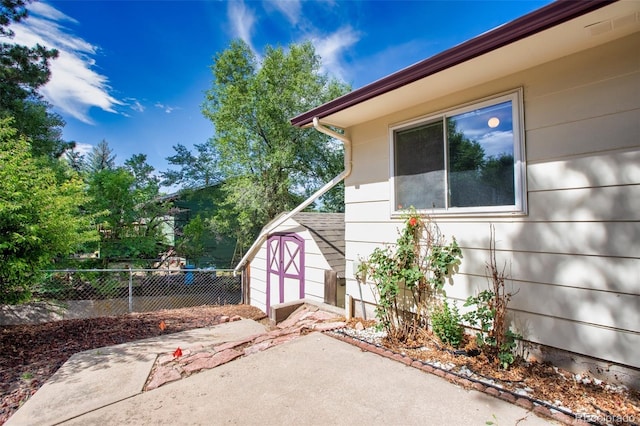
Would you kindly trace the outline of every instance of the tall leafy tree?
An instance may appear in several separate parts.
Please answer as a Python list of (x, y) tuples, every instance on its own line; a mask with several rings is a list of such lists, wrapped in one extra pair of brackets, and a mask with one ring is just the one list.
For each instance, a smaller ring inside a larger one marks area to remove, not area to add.
[[(241, 245), (249, 244), (262, 226), (281, 212), (291, 209), (344, 168), (342, 150), (326, 136), (312, 129), (297, 129), (290, 125), (289, 118), (347, 92), (348, 86), (321, 73), (321, 60), (310, 43), (294, 44), (287, 49), (267, 47), (264, 58), (259, 62), (246, 43), (236, 39), (230, 47), (216, 56), (212, 69), (213, 75), (212, 87), (207, 91), (202, 113), (213, 122), (216, 133), (210, 141), (217, 155), (218, 164), (223, 175), (223, 187), (226, 197), (216, 219), (217, 228), (238, 231), (238, 240)], [(343, 206), (332, 206), (339, 210)]]
[[(145, 154), (137, 154), (126, 160), (124, 167), (117, 167), (109, 161), (103, 164), (103, 168), (96, 168), (88, 173), (88, 194), (91, 200), (87, 208), (100, 219), (98, 225), (100, 232), (100, 255), (104, 267), (115, 261), (123, 260), (143, 263), (147, 260), (157, 258), (159, 253), (164, 249), (164, 241), (162, 224), (169, 207), (157, 199), (159, 192), (158, 178), (154, 174), (154, 168), (147, 163)], [(111, 152), (105, 143), (101, 152)], [(109, 154), (102, 158), (110, 158)]]
[(177, 170), (170, 170), (160, 173), (163, 179), (162, 184), (168, 186), (179, 185), (184, 188), (194, 188), (211, 186), (220, 183), (221, 179), (221, 174), (217, 164), (217, 155), (212, 144), (206, 143), (202, 144), (194, 144), (195, 154), (183, 145), (179, 144), (174, 146), (175, 154), (167, 158), (170, 165), (179, 167)]
[(63, 257), (74, 252), (80, 246), (98, 238), (90, 222), (90, 216), (81, 213), (80, 208), (86, 201), (83, 184), (79, 178), (72, 178), (60, 183), (54, 171), (47, 167), (42, 167), (42, 159), (34, 158), (29, 144), (11, 125), (11, 119), (0, 119), (0, 143), (3, 148), (0, 152), (0, 303), (23, 301), (29, 297), (31, 288), (37, 281), (40, 269), (50, 265), (58, 257)]
[(147, 156), (144, 154), (134, 154), (133, 156), (125, 161), (125, 169), (133, 176), (134, 180), (132, 190), (135, 195), (136, 202), (144, 203), (150, 200), (152, 200), (159, 195), (159, 189), (160, 179), (154, 174), (155, 168), (147, 163)]
[(206, 221), (199, 213), (187, 223), (183, 228), (179, 239), (175, 248), (178, 254), (185, 257), (189, 263), (197, 267), (200, 267), (200, 257), (204, 255), (206, 249), (205, 247), (208, 228)]

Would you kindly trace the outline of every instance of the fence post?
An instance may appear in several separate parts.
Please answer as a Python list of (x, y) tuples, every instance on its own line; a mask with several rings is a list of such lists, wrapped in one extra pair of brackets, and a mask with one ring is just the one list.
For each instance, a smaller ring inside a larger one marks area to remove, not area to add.
[(133, 313), (133, 302), (132, 285), (133, 275), (131, 266), (129, 266), (129, 280), (128, 291), (128, 295), (129, 313)]

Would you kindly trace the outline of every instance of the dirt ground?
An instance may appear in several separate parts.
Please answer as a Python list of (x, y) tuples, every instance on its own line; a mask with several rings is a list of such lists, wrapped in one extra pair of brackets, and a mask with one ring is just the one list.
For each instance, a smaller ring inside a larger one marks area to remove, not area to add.
[[(0, 326), (0, 425), (4, 423), (51, 375), (75, 353), (106, 346), (219, 324), (224, 316), (237, 316), (266, 322), (265, 314), (257, 308), (246, 305), (226, 305), (222, 306), (207, 306), (98, 318), (55, 321), (38, 324), (10, 325)], [(391, 347), (396, 352), (405, 353), (414, 358), (444, 364), (462, 366), (487, 377), (508, 389), (512, 387), (525, 387), (531, 390), (531, 396), (541, 400), (558, 402), (575, 412), (598, 412), (603, 416), (633, 418), (636, 424), (640, 419), (640, 393), (617, 387), (607, 387), (605, 383), (592, 382), (585, 384), (575, 380), (575, 376), (549, 365), (534, 363), (519, 363), (507, 372), (501, 371), (481, 356), (473, 357), (459, 357), (438, 348), (423, 349), (434, 343), (427, 339), (415, 348)], [(350, 321), (350, 326), (355, 327), (358, 319)], [(611, 424), (634, 424), (620, 422)]]

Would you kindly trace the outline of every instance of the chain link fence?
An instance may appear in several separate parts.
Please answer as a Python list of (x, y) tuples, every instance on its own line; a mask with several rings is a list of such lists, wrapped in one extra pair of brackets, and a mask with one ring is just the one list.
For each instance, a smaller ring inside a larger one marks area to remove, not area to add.
[(239, 304), (242, 302), (241, 277), (234, 275), (232, 270), (188, 269), (176, 270), (142, 269), (102, 269), (52, 270), (46, 271), (46, 279), (34, 289), (34, 296), (39, 300), (56, 304), (65, 310), (64, 318), (82, 318), (115, 315), (134, 312), (145, 312), (205, 305)]

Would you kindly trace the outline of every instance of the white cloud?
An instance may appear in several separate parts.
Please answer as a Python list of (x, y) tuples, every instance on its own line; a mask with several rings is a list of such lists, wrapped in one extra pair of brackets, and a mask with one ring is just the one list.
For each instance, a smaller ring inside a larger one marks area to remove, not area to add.
[(15, 32), (14, 43), (32, 46), (38, 43), (49, 48), (56, 48), (59, 52), (58, 58), (50, 62), (51, 79), (40, 91), (47, 101), (66, 114), (86, 123), (93, 124), (89, 114), (90, 108), (97, 107), (108, 112), (117, 113), (114, 107), (125, 104), (111, 95), (107, 77), (96, 72), (93, 68), (96, 62), (93, 58), (96, 54), (98, 48), (80, 37), (76, 36), (64, 23), (77, 23), (77, 21), (54, 8), (44, 3), (35, 2), (29, 6), (30, 16), (25, 20), (11, 27)]
[(165, 113), (169, 114), (173, 112), (175, 110), (182, 109), (178, 107), (174, 107), (157, 102), (154, 106), (160, 109), (164, 110)]
[(80, 154), (84, 156), (88, 155), (93, 149), (94, 147), (93, 145), (85, 143), (76, 143), (74, 150)]
[(298, 24), (301, 14), (301, 2), (298, 0), (294, 0), (280, 1), (276, 0), (267, 3), (267, 5), (273, 7), (283, 14), (292, 25)]
[[(303, 3), (299, 0), (276, 1), (266, 1), (262, 3), (265, 9), (274, 9), (285, 16), (291, 25), (290, 30), (299, 34), (298, 39), (303, 41), (310, 40), (314, 45), (317, 54), (321, 56), (323, 71), (343, 81), (348, 73), (344, 61), (344, 52), (358, 42), (360, 38), (360, 33), (349, 26), (345, 26), (330, 34), (321, 34), (313, 25), (312, 21), (301, 19), (303, 15), (302, 9)], [(232, 37), (242, 39), (254, 53), (260, 62), (261, 56), (254, 46), (252, 40), (256, 31), (257, 17), (256, 12), (248, 7), (243, 0), (228, 2), (227, 14), (231, 29)]]
[(129, 107), (133, 110), (137, 112), (144, 112), (146, 108), (145, 107), (145, 106), (141, 104), (141, 102), (136, 99), (132, 98), (128, 98), (124, 100), (128, 103)]
[(253, 10), (248, 9), (243, 1), (230, 1), (228, 4), (227, 14), (232, 27), (232, 36), (235, 38), (240, 38), (255, 52), (251, 39), (254, 25), (256, 21), (256, 18)]
[(341, 80), (345, 80), (348, 73), (343, 62), (343, 52), (359, 41), (359, 33), (350, 27), (343, 27), (332, 34), (320, 37), (316, 36), (311, 37), (317, 53), (322, 59), (322, 66), (324, 71)]

